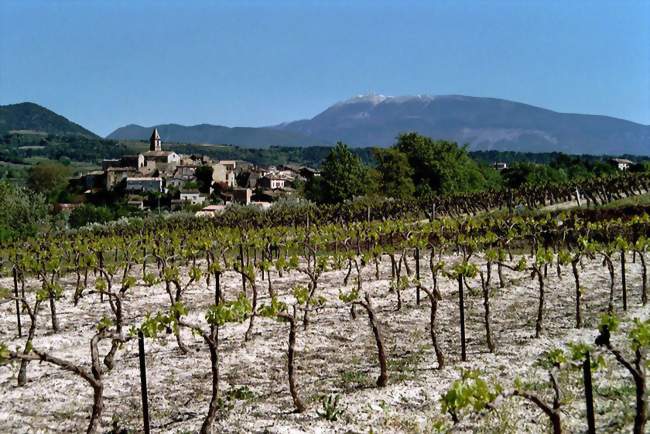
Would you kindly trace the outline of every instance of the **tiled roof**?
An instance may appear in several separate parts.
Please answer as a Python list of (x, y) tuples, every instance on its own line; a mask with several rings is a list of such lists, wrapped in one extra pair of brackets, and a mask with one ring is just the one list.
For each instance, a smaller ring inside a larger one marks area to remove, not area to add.
[(148, 151), (142, 154), (146, 157), (165, 157), (175, 153), (172, 151)]

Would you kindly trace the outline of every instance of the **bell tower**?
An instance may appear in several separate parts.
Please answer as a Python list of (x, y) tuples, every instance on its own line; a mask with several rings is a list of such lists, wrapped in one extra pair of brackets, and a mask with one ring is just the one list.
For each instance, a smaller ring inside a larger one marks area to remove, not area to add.
[(154, 128), (153, 132), (150, 138), (150, 151), (161, 151), (161, 139), (159, 134), (157, 130), (157, 128)]

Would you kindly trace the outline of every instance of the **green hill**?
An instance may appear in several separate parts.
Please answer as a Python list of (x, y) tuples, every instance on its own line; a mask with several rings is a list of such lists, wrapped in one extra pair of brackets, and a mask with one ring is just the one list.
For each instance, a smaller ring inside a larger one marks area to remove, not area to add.
[(5, 134), (10, 132), (36, 134), (47, 134), (63, 136), (68, 135), (81, 136), (94, 139), (100, 137), (90, 131), (60, 115), (37, 104), (29, 102), (7, 105), (0, 105), (0, 134)]

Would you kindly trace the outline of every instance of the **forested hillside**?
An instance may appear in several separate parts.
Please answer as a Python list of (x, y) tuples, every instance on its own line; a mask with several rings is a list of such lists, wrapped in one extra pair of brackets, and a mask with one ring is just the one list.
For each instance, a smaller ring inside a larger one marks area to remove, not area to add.
[(25, 131), (56, 135), (70, 135), (83, 136), (89, 138), (98, 138), (97, 135), (77, 124), (60, 115), (37, 104), (29, 102), (0, 106), (0, 134), (15, 131)]

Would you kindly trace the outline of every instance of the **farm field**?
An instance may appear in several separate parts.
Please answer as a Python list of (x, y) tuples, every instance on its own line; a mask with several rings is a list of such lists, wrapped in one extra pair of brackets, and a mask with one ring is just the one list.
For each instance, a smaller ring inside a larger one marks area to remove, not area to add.
[[(402, 307), (398, 310), (397, 291), (391, 291), (392, 273), (389, 256), (379, 257), (379, 279), (372, 263), (361, 267), (362, 291), (370, 294), (374, 310), (382, 330), (388, 365), (388, 385), (380, 388), (374, 384), (379, 373), (376, 344), (363, 309), (356, 307), (356, 320), (350, 317), (350, 306), (338, 297), (354, 290), (357, 284), (352, 277), (345, 282), (348, 269), (325, 271), (317, 284), (323, 301), (312, 313), (307, 331), (298, 320), (295, 361), (297, 390), (307, 409), (295, 414), (287, 380), (287, 345), (289, 325), (276, 319), (257, 317), (249, 341), (244, 340), (249, 321), (220, 327), (220, 385), (223, 402), (214, 426), (214, 432), (443, 432), (452, 427), (452, 419), (441, 410), (440, 398), (465, 369), (478, 369), (485, 380), (511, 388), (518, 377), (545, 396), (551, 397), (546, 371), (534, 364), (544, 352), (574, 342), (594, 343), (600, 314), (607, 311), (610, 278), (601, 260), (584, 259), (580, 273), (584, 288), (582, 329), (575, 329), (575, 291), (570, 266), (561, 268), (561, 279), (552, 266), (547, 275), (543, 333), (539, 338), (534, 338), (538, 291), (537, 282), (524, 272), (504, 270), (504, 289), (494, 282), (490, 304), (495, 351), (491, 354), (486, 346), (480, 278), (468, 278), (465, 305), (467, 344), (467, 362), (460, 361), (458, 286), (455, 278), (436, 277), (441, 295), (435, 327), (446, 364), (440, 371), (429, 335), (430, 303), (423, 292), (420, 306), (416, 304), (416, 288), (411, 284), (401, 289)], [(189, 352), (183, 355), (169, 333), (146, 341), (150, 415), (153, 432), (194, 432), (200, 430), (210, 397), (210, 356), (203, 340), (181, 327), (181, 334)], [(28, 381), (24, 387), (16, 387), (17, 365), (0, 367), (0, 387), (4, 393), (0, 424), (4, 432), (34, 431), (79, 432), (87, 427), (93, 391), (76, 375), (45, 363), (31, 362), (27, 372)], [(52, 333), (47, 308), (42, 312), (33, 346), (84, 366), (90, 358), (88, 343), (97, 330), (96, 319), (111, 316), (110, 304), (89, 293), (83, 296), (76, 307), (72, 303), (73, 290), (66, 290), (58, 305), (60, 332)], [(114, 370), (105, 374), (105, 410), (100, 426), (142, 430), (137, 341), (133, 338), (117, 351)], [(634, 418), (634, 391), (624, 369), (610, 359), (607, 368), (594, 374), (597, 415), (601, 432), (619, 432), (629, 429)], [(496, 410), (464, 416), (454, 427), (455, 432), (548, 432), (549, 422), (540, 410), (520, 397), (498, 398)], [(124, 323), (142, 323), (145, 313), (161, 311), (169, 301), (164, 282), (148, 286), (137, 284), (124, 299)], [(586, 425), (581, 375), (564, 372), (560, 379), (564, 402), (563, 424), (567, 432), (581, 432)], [(628, 312), (622, 315), (624, 325), (634, 318), (648, 319), (650, 310), (641, 304), (641, 266), (630, 257), (627, 264)], [(189, 286), (184, 295), (188, 322), (200, 324), (214, 297), (214, 289), (203, 280)], [(309, 285), (309, 277), (295, 269), (281, 276), (271, 273), (276, 300), (295, 305), (292, 288)], [(16, 322), (12, 302), (1, 306), (0, 340), (21, 348), (26, 339), (15, 339)], [(228, 270), (221, 278), (221, 289), (226, 299), (235, 299), (242, 288), (241, 273)], [(338, 395), (336, 422), (325, 418), (322, 398)], [(266, 307), (272, 302), (266, 290), (268, 283), (257, 276), (258, 304)], [(433, 287), (428, 257), (421, 256), (422, 287)], [(452, 264), (463, 260), (462, 256), (447, 254), (434, 260)], [(64, 288), (75, 288), (75, 275), (66, 275), (60, 280)], [(621, 298), (618, 280), (613, 304), (620, 312)], [(475, 265), (485, 268), (485, 257), (474, 258)], [(38, 288), (40, 282), (28, 279), (26, 288)], [(105, 340), (99, 349), (103, 355), (111, 345)], [(414, 256), (405, 255), (413, 274)], [(0, 286), (11, 287), (11, 279), (4, 278)], [(87, 287), (97, 285), (91, 273)], [(134, 267), (133, 276), (142, 274)], [(510, 264), (520, 260), (516, 254)]]
[[(650, 219), (644, 207), (537, 210), (570, 199), (574, 187), (566, 185), (549, 190), (535, 189), (447, 198), (431, 208), (431, 202), (355, 202), (327, 208), (308, 204), (262, 211), (237, 207), (215, 218), (203, 219), (185, 215), (152, 217), (97, 225), (9, 243), (0, 249), (0, 389), (5, 397), (0, 408), (0, 430), (10, 432), (142, 432), (148, 419), (152, 432), (360, 432), (582, 432), (592, 418), (599, 432), (645, 432), (648, 410), (645, 374), (650, 337), (646, 260)], [(585, 183), (582, 190), (593, 206), (647, 192), (647, 178), (638, 176), (607, 179)], [(143, 372), (139, 346), (144, 345), (147, 387), (141, 388)], [(525, 204), (532, 212), (510, 212), (516, 204)]]

